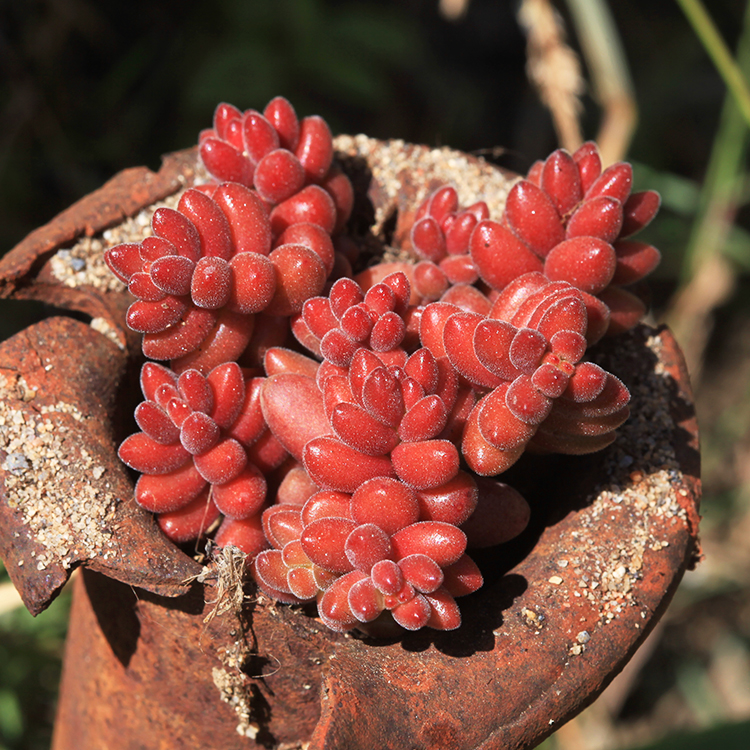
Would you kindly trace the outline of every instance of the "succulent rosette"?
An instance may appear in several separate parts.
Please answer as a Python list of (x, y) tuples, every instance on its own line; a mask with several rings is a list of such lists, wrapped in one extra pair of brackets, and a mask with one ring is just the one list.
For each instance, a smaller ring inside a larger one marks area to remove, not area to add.
[(582, 454), (606, 448), (629, 413), (629, 393), (620, 380), (587, 358), (587, 352), (601, 337), (633, 326), (644, 310), (639, 300), (624, 288), (648, 274), (660, 259), (656, 248), (628, 239), (652, 219), (660, 204), (656, 192), (631, 193), (632, 171), (624, 162), (602, 170), (596, 146), (587, 143), (572, 155), (558, 149), (510, 190), (505, 215), (494, 221), (484, 201), (463, 208), (453, 185), (437, 189), (418, 207), (409, 240), (418, 262), (374, 265), (355, 282), (351, 264), (358, 256), (344, 230), (354, 202), (351, 182), (336, 164), (330, 131), (321, 117), (298, 118), (289, 102), (278, 96), (261, 112), (220, 104), (212, 128), (200, 134), (200, 157), (214, 181), (184, 191), (176, 208), (158, 207), (153, 216), (151, 237), (107, 251), (105, 261), (135, 297), (125, 322), (143, 335), (143, 354), (170, 366), (147, 361), (140, 376), (144, 400), (135, 411), (139, 431), (122, 442), (119, 457), (138, 473), (135, 501), (155, 514), (164, 533), (179, 544), (211, 534), (219, 546), (234, 545), (248, 554), (256, 584), (269, 596), (286, 603), (316, 602), (320, 619), (336, 632), (357, 628), (379, 633), (384, 624), (452, 630), (462, 623), (458, 600), (482, 587), (483, 575), (471, 557), (471, 549), (500, 545), (524, 531), (531, 511), (521, 494), (497, 478), (528, 451)]
[(469, 251), (470, 238), (477, 224), (488, 219), (490, 214), (486, 203), (478, 202), (466, 208), (460, 208), (457, 190), (449, 185), (439, 189), (429, 196), (418, 209), (410, 235), (412, 247), (422, 260), (414, 267), (415, 290), (423, 301), (437, 301), (452, 284), (473, 284), (479, 279), (479, 273)]
[(202, 131), (199, 138), (201, 158), (210, 174), (219, 182), (232, 181), (253, 188), (269, 207), (274, 233), (279, 234), (287, 225), (315, 218), (329, 233), (340, 232), (351, 214), (353, 203), (353, 191), (350, 180), (333, 161), (334, 153), (331, 131), (324, 119), (314, 114), (299, 120), (291, 103), (283, 97), (276, 97), (270, 101), (262, 113), (252, 109), (242, 112), (233, 105), (222, 103), (215, 110), (213, 128)]
[(139, 505), (157, 514), (160, 527), (173, 541), (182, 542), (197, 538), (223, 514), (225, 519), (218, 531), (217, 543), (228, 543), (236, 537), (247, 552), (254, 554), (267, 545), (260, 530), (260, 514), (265, 505), (267, 493), (266, 475), (282, 464), (289, 454), (268, 431), (260, 407), (261, 378), (247, 377), (236, 362), (218, 365), (205, 376), (195, 369), (184, 370), (178, 377), (172, 370), (153, 362), (143, 364), (140, 381), (145, 400), (136, 407), (135, 420), (141, 431), (130, 436), (120, 445), (119, 454), (122, 461), (141, 474), (135, 486), (135, 498)]
[(603, 169), (597, 146), (587, 141), (572, 155), (561, 148), (533, 165), (527, 177), (510, 189), (502, 222), (488, 220), (476, 226), (470, 242), (470, 252), (482, 279), (493, 289), (501, 290), (514, 279), (520, 263), (529, 271), (540, 271), (552, 281), (566, 281), (582, 291), (590, 310), (605, 309), (609, 319), (606, 333), (618, 333), (634, 326), (646, 311), (639, 298), (623, 287), (635, 283), (651, 272), (660, 262), (660, 253), (654, 246), (629, 238), (651, 222), (661, 202), (658, 193), (650, 190), (632, 193), (632, 166), (624, 161)]
[[(328, 626), (339, 631), (369, 623), (388, 613), (403, 628), (454, 629), (462, 621), (454, 598), (479, 589), (483, 576), (465, 551), (473, 537), (461, 529), (480, 505), (475, 477), (460, 468), (460, 453), (456, 444), (475, 397), (470, 385), (463, 386), (446, 356), (436, 359), (426, 347), (409, 346), (405, 316), (409, 310), (410, 286), (404, 273), (394, 273), (364, 292), (354, 281), (345, 278), (334, 283), (328, 296), (307, 300), (297, 322), (304, 325), (300, 338), (324, 359), (313, 375), (303, 373), (296, 359), (287, 372), (277, 372), (265, 381), (260, 402), (268, 425), (320, 489), (297, 508), (279, 504), (263, 512), (264, 530), (274, 549), (259, 554), (253, 567), (260, 587), (283, 601), (299, 602), (317, 599), (320, 616)], [(525, 507), (525, 501), (507, 485), (495, 483), (484, 493), (479, 514), (496, 512), (500, 506)], [(523, 529), (497, 526), (494, 535), (480, 535), (477, 546), (503, 542)]]
[(659, 264), (660, 253), (654, 246), (629, 238), (651, 222), (660, 205), (659, 194), (650, 190), (632, 193), (632, 166), (622, 161), (603, 170), (596, 144), (587, 142), (572, 155), (559, 148), (544, 161), (535, 162), (526, 178), (515, 184), (508, 195), (505, 213), (500, 221), (491, 219), (485, 203), (477, 203), (467, 208), (460, 208), (456, 189), (447, 185), (431, 194), (418, 209), (409, 239), (420, 261), (414, 268), (415, 289), (423, 301), (437, 301), (455, 284), (474, 284), (480, 277), (489, 289), (499, 293), (518, 276), (539, 271), (552, 281), (566, 281), (581, 291), (591, 317), (607, 319), (598, 334), (622, 332), (634, 326), (646, 311), (642, 301), (624, 287), (641, 280)]
[[(202, 133), (200, 152), (208, 170), (218, 181), (185, 190), (176, 208), (160, 207), (153, 214), (150, 236), (139, 243), (119, 245), (105, 252), (105, 261), (136, 299), (127, 312), (128, 327), (144, 334), (143, 353), (151, 359), (170, 360), (177, 371), (190, 367), (206, 372), (219, 363), (236, 360), (249, 344), (255, 327), (255, 313), (284, 317), (299, 311), (304, 300), (319, 293), (337, 264), (345, 272), (350, 269), (349, 261), (335, 250), (331, 234), (342, 229), (351, 214), (353, 195), (348, 177), (331, 164), (333, 151), (329, 127), (317, 115), (299, 122), (290, 103), (279, 96), (265, 108), (273, 123), (254, 110), (244, 114), (229, 104), (218, 105), (213, 130)], [(232, 137), (234, 132), (242, 134), (239, 142)], [(294, 145), (299, 158), (286, 147)], [(239, 152), (232, 143), (243, 144)]]
[[(233, 361), (244, 351), (253, 333), (255, 313), (274, 310), (283, 304), (284, 290), (291, 282), (284, 248), (272, 258), (270, 223), (264, 206), (252, 191), (237, 183), (223, 183), (210, 197), (194, 187), (184, 192), (176, 209), (161, 207), (154, 212), (151, 225), (152, 235), (140, 243), (118, 245), (105, 252), (105, 261), (136, 299), (127, 311), (126, 323), (132, 329), (143, 333), (143, 353), (152, 359), (170, 360), (177, 371), (192, 367), (206, 372), (222, 362)], [(313, 289), (322, 289), (325, 278), (323, 263), (308, 247), (294, 249), (309, 262)]]

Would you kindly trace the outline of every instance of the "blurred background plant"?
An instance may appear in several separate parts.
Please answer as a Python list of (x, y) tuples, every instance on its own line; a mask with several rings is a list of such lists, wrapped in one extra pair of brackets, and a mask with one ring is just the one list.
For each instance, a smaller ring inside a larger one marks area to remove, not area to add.
[[(635, 166), (636, 189), (653, 188), (662, 193), (663, 211), (642, 238), (659, 246), (665, 259), (650, 282), (654, 322), (668, 319), (686, 350), (696, 389), (704, 459), (703, 545), (706, 560), (687, 576), (661, 626), (597, 703), (546, 741), (547, 750), (747, 748), (750, 737), (750, 223), (746, 115), (741, 90), (750, 79), (750, 13), (742, 0), (711, 0), (709, 23), (696, 0), (656, 3), (649, 0), (261, 0), (137, 0), (124, 4), (79, 0), (0, 0), (0, 252), (6, 252), (29, 232), (124, 168), (144, 163), (157, 170), (161, 154), (189, 146), (209, 123), (216, 103), (225, 99), (243, 108), (262, 106), (277, 93), (290, 98), (301, 115), (321, 113), (334, 130), (453, 147), (480, 154), (519, 173), (561, 144), (571, 148), (582, 138), (597, 138), (609, 162), (626, 156)], [(69, 602), (67, 592), (35, 621), (19, 606), (6, 572), (0, 568), (0, 750), (48, 747)], [(50, 313), (43, 305), (1, 302), (1, 339)]]

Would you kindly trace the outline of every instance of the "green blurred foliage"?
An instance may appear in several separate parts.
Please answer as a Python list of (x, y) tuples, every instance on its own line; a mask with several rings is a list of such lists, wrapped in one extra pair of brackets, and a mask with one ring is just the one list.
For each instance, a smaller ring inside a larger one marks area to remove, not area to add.
[[(70, 603), (69, 593), (65, 591), (40, 617), (33, 618), (22, 606), (0, 615), (0, 750), (43, 750), (49, 747), (58, 685), (60, 677), (62, 654)], [(9, 579), (0, 562), (0, 585)]]
[(704, 731), (692, 733), (681, 733), (633, 750), (713, 750), (717, 748), (724, 750), (746, 750), (750, 736), (750, 721), (746, 721), (718, 726)]

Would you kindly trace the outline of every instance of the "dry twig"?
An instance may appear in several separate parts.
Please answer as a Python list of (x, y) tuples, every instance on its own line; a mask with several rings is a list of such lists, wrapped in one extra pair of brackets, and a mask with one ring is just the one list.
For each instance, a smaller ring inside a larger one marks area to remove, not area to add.
[(529, 77), (537, 88), (542, 101), (551, 111), (559, 142), (563, 147), (572, 152), (582, 143), (582, 137), (579, 118), (582, 107), (580, 98), (586, 87), (582, 77), (578, 57), (565, 41), (563, 24), (559, 15), (547, 0), (523, 0), (518, 14), (519, 22), (527, 32), (527, 70)]
[(461, 18), (466, 14), (470, 0), (439, 0), (439, 13), (445, 18), (450, 21), (455, 21)]
[(618, 33), (606, 3), (601, 0), (567, 0), (582, 51), (590, 74), (594, 96), (604, 110), (601, 124), (596, 138), (603, 164), (608, 165), (625, 158), (637, 121), (637, 107), (626, 59)]

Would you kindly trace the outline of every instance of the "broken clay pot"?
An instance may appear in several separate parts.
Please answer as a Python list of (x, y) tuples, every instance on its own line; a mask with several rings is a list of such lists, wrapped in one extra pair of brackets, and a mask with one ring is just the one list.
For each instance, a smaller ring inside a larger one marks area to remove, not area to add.
[[(151, 516), (132, 502), (132, 480), (116, 456), (116, 446), (130, 429), (127, 415), (137, 401), (138, 341), (122, 325), (128, 296), (106, 271), (101, 256), (106, 247), (142, 232), (153, 208), (200, 177), (194, 150), (168, 157), (159, 173), (130, 169), (30, 236), (0, 262), (0, 296), (42, 300), (92, 316), (90, 325), (64, 316), (46, 319), (0, 345), (0, 408), (5, 428), (0, 473), (0, 553), (30, 612), (42, 612), (78, 566), (54, 743), (56, 750), (107, 747), (295, 748), (353, 750), (377, 747), (462, 749), (531, 748), (590, 703), (622, 668), (661, 616), (685, 571), (698, 559), (699, 456), (692, 398), (680, 351), (668, 330), (641, 326), (596, 348), (595, 358), (631, 389), (633, 416), (607, 451), (582, 457), (527, 456), (503, 477), (524, 494), (532, 508), (532, 523), (519, 539), (476, 557), (487, 582), (480, 591), (462, 601), (463, 626), (449, 633), (424, 630), (389, 640), (329, 632), (308, 610), (273, 603), (242, 579), (243, 557), (229, 550), (200, 563), (162, 537)], [(446, 181), (455, 183), (465, 204), (483, 197), (497, 216), (513, 179), (480, 160), (454, 152), (342, 136), (335, 145), (353, 179), (370, 240), (402, 247), (415, 206), (429, 190)]]

